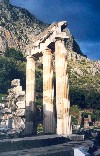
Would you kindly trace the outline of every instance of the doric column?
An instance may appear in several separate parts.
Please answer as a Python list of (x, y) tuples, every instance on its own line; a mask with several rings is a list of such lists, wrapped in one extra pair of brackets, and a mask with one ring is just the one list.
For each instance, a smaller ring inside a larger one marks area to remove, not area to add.
[(56, 102), (57, 118), (57, 134), (60, 135), (69, 135), (70, 131), (69, 128), (70, 130), (70, 123), (71, 117), (69, 117), (69, 112), (70, 104), (69, 97), (69, 93), (68, 76), (67, 69), (66, 52), (65, 44), (64, 40), (59, 39), (59, 40), (56, 41), (55, 46), (55, 62), (56, 78)]
[(51, 49), (49, 49), (47, 48), (43, 53), (43, 126), (45, 135), (47, 133), (55, 133), (56, 131), (55, 117), (54, 114), (54, 93), (53, 78), (53, 71), (52, 56)]
[(25, 134), (28, 135), (36, 134), (37, 129), (35, 128), (37, 128), (36, 125), (36, 109), (35, 98), (36, 100), (35, 93), (35, 61), (33, 57), (32, 56), (28, 56), (27, 58), (26, 73), (26, 106), (25, 113), (26, 117), (25, 126)]

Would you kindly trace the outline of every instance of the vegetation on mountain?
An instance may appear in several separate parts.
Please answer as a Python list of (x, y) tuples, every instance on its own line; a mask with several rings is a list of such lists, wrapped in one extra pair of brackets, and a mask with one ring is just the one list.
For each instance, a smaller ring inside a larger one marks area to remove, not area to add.
[(84, 108), (91, 108), (100, 109), (100, 72), (99, 74), (97, 69), (97, 71), (94, 75), (93, 72), (93, 65), (91, 61), (87, 62), (88, 61), (81, 63), (83, 62), (77, 61), (76, 62), (76, 63), (71, 62), (73, 61), (69, 61), (68, 65), (69, 75), (70, 92), (71, 105), (74, 104), (78, 104), (79, 107)]
[[(97, 73), (93, 76), (90, 71), (86, 70), (87, 66), (90, 70), (91, 66), (91, 62), (83, 62), (76, 61), (76, 63), (73, 63), (73, 61), (69, 61), (68, 64), (69, 82), (70, 89), (70, 93), (71, 107), (74, 103), (75, 104), (79, 105), (77, 106), (83, 109), (85, 108), (89, 108), (100, 109), (100, 78), (100, 74), (98, 73)], [(15, 79), (19, 79), (21, 80), (21, 84), (23, 87), (24, 90), (25, 88), (26, 80), (26, 74), (25, 76), (26, 70), (26, 63), (25, 59), (23, 55), (20, 51), (16, 51), (16, 50), (12, 48), (8, 48), (8, 49), (6, 52), (4, 57), (0, 57), (0, 93), (5, 94), (6, 94), (8, 89), (9, 89), (11, 84), (11, 80)], [(42, 65), (38, 63), (36, 65), (36, 91), (37, 105), (42, 105), (42, 101), (43, 93), (42, 95), (43, 87), (43, 76)], [(55, 78), (55, 74), (54, 77), (54, 82), (56, 81)], [(75, 72), (74, 69), (77, 69)]]
[(5, 57), (10, 57), (8, 58), (14, 59), (18, 61), (24, 61), (25, 57), (24, 59), (24, 56), (21, 51), (17, 50), (16, 50), (13, 48), (7, 48), (5, 52)]
[(21, 79), (21, 82), (25, 90), (25, 62), (21, 61), (24, 59), (22, 53), (13, 49), (9, 49), (6, 51), (6, 55), (8, 56), (0, 57), (0, 93), (7, 93), (7, 90), (10, 88), (11, 84), (11, 80), (16, 79), (16, 78)]

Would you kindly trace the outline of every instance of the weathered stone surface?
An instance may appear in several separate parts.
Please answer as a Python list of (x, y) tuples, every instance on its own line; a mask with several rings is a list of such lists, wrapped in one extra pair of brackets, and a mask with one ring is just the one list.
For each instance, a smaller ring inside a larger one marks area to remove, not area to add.
[(18, 96), (22, 91), (22, 86), (16, 86), (18, 87), (14, 87), (13, 90)]
[(21, 150), (26, 149), (37, 148), (41, 147), (44, 148), (44, 146), (51, 146), (52, 144), (55, 145), (64, 143), (68, 141), (68, 139), (64, 137), (56, 135), (41, 135), (43, 136), (29, 137), (20, 138), (12, 139), (0, 140), (0, 155), (1, 153), (1, 152), (12, 151)]
[[(70, 102), (69, 99), (69, 92), (68, 75), (67, 70), (66, 53), (67, 55), (65, 44), (65, 40), (69, 38), (69, 37), (66, 32), (67, 31), (62, 31), (66, 28), (67, 24), (65, 20), (61, 22), (52, 24), (52, 25), (48, 27), (49, 28), (35, 38), (34, 43), (27, 55), (29, 55), (27, 58), (27, 65), (26, 90), (26, 107), (27, 105), (26, 112), (26, 123), (30, 121), (31, 123), (29, 112), (29, 104), (30, 102), (33, 106), (32, 102), (35, 103), (35, 85), (34, 80), (35, 82), (35, 76), (34, 65), (32, 56), (37, 57), (43, 55), (43, 114), (44, 112), (43, 119), (44, 133), (54, 133), (55, 131), (55, 126), (54, 107), (53, 103), (54, 93), (54, 89), (52, 80), (53, 78), (52, 53), (55, 51), (55, 55), (56, 75), (56, 100), (57, 120), (57, 134), (62, 135), (69, 135), (72, 133), (71, 126), (71, 118), (69, 115)], [(36, 117), (34, 116), (33, 120)], [(32, 109), (31, 107), (31, 111), (33, 111)], [(35, 108), (34, 111), (35, 113)]]
[(18, 79), (14, 79), (11, 83), (12, 88), (8, 90), (8, 95), (7, 97), (2, 100), (4, 100), (6, 104), (4, 108), (2, 110), (2, 114), (3, 114), (2, 118), (2, 122), (0, 124), (1, 128), (3, 125), (3, 127), (5, 126), (7, 128), (14, 130), (14, 132), (9, 131), (9, 135), (10, 134), (14, 136), (16, 132), (16, 130), (19, 132), (23, 129), (25, 128), (25, 118), (24, 120), (25, 114), (25, 91), (22, 91), (22, 86), (20, 86), (20, 80)]
[(25, 101), (18, 101), (20, 102), (16, 102), (16, 104), (18, 108), (19, 109), (20, 109), (24, 108), (25, 110)]
[[(6, 42), (0, 35), (0, 52), (2, 52), (2, 53), (6, 50), (7, 46)], [(0, 26), (0, 30), (1, 32), (1, 28)]]
[[(77, 143), (77, 141), (68, 141), (68, 139), (64, 137), (60, 136), (52, 135), (48, 135), (44, 136), (30, 137), (24, 138), (4, 140), (3, 142), (0, 142), (0, 156), (11, 156), (11, 155), (15, 156), (19, 156), (26, 155), (24, 156), (30, 155), (28, 156), (33, 156), (34, 153), (34, 156), (60, 156), (72, 156), (74, 155), (73, 151), (73, 147), (76, 148), (80, 147), (84, 147), (85, 150), (88, 151), (89, 147), (93, 146), (93, 142), (88, 140), (84, 141), (80, 141), (80, 139)], [(8, 144), (10, 146), (5, 146)]]
[(36, 84), (35, 79), (35, 61), (33, 57), (32, 56), (28, 56), (27, 59), (26, 74), (26, 110), (25, 114), (26, 118), (25, 125), (25, 131), (26, 135), (29, 135), (36, 134), (36, 108), (35, 99), (36, 101), (35, 92), (35, 82)]
[(13, 123), (12, 127), (13, 125), (13, 129), (17, 129), (15, 130), (21, 129), (25, 129), (25, 118), (17, 117), (18, 118), (14, 118)]
[(60, 39), (61, 40), (57, 40), (55, 44), (55, 57), (56, 79), (56, 101), (57, 117), (57, 134), (62, 135), (70, 135), (72, 133), (71, 130), (71, 118), (69, 116), (70, 101), (69, 100), (69, 91), (68, 76), (67, 69), (66, 52), (64, 40)]
[(16, 114), (16, 115), (22, 117), (20, 116), (25, 116), (25, 109), (17, 109)]
[(54, 23), (51, 25), (43, 32), (39, 35), (37, 36), (36, 37), (32, 46), (29, 52), (29, 53), (26, 54), (29, 55), (29, 54), (35, 56), (42, 56), (42, 52), (48, 47), (53, 48), (55, 47), (50, 47), (50, 44), (54, 42), (55, 43), (56, 38), (63, 38), (68, 39), (69, 37), (66, 32), (64, 32), (61, 28), (62, 26), (64, 30), (65, 29), (67, 24), (66, 21), (60, 21), (62, 22)]
[(52, 52), (51, 50), (47, 48), (43, 53), (43, 126), (45, 135), (47, 133), (56, 133), (56, 125), (55, 121), (54, 106), (54, 92), (53, 77), (53, 71), (52, 56)]
[(14, 87), (20, 86), (20, 80), (18, 79), (14, 79), (13, 81), (12, 79), (11, 86)]

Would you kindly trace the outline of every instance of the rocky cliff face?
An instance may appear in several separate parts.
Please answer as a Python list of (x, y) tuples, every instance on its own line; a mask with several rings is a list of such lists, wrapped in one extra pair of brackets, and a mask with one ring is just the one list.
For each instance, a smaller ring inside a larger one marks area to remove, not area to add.
[(30, 43), (31, 39), (33, 36), (38, 34), (45, 29), (48, 25), (39, 20), (25, 9), (20, 8), (12, 6), (9, 2), (9, 0), (0, 0), (0, 51), (3, 52), (5, 51), (7, 47), (13, 47), (17, 49), (19, 49), (23, 52), (25, 52), (25, 49), (26, 45)]
[[(13, 6), (9, 3), (9, 0), (0, 0), (0, 53), (5, 52), (5, 51), (7, 48), (8, 47), (18, 49), (25, 53), (27, 45), (31, 43), (34, 38), (34, 36), (38, 35), (41, 32), (48, 27), (48, 24), (46, 24), (41, 21), (40, 21), (34, 16), (25, 9), (20, 8)], [(69, 30), (67, 28), (67, 32), (70, 37), (70, 38), (68, 41), (68, 47), (69, 51), (74, 52), (81, 55), (81, 56), (85, 56), (81, 51), (79, 46), (72, 35), (71, 34)]]

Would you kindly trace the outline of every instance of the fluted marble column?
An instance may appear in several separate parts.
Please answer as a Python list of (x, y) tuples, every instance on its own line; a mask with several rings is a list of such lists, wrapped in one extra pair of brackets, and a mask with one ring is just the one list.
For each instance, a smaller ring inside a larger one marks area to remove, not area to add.
[(36, 109), (35, 98), (36, 100), (35, 93), (35, 62), (34, 57), (30, 56), (27, 57), (26, 73), (26, 108), (25, 113), (26, 117), (25, 126), (25, 134), (28, 135), (36, 134), (37, 127), (36, 126)]
[(69, 135), (71, 131), (69, 130), (71, 129), (70, 125), (71, 117), (69, 115), (70, 102), (69, 99), (69, 93), (68, 76), (67, 69), (66, 52), (65, 44), (64, 40), (60, 39), (56, 41), (55, 46), (55, 61), (56, 77), (56, 102), (57, 118), (57, 134), (60, 135)]
[(47, 48), (43, 53), (43, 124), (44, 132), (45, 134), (50, 133), (55, 133), (56, 131), (55, 117), (54, 114), (54, 93), (53, 78), (53, 72), (52, 57), (51, 49), (49, 49)]

